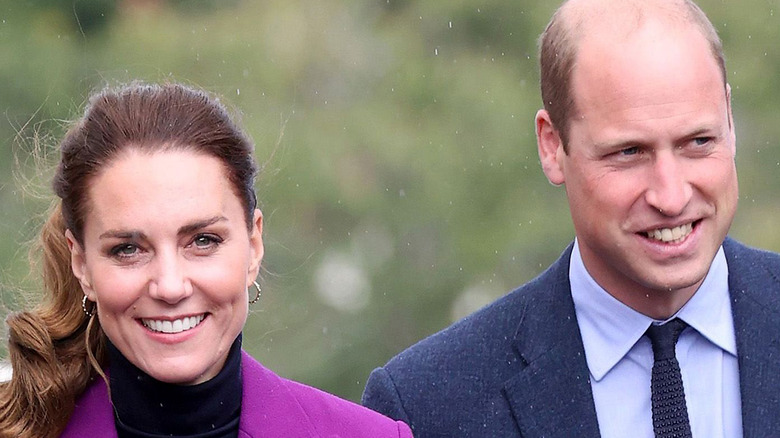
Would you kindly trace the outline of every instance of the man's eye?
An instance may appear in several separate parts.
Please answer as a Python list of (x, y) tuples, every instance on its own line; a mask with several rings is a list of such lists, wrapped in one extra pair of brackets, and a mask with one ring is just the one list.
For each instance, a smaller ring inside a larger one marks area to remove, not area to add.
[(619, 151), (620, 155), (635, 155), (639, 153), (639, 148), (637, 147), (631, 147), (627, 148), (624, 148)]
[(693, 140), (694, 142), (697, 146), (701, 146), (706, 144), (710, 142), (712, 140), (711, 137), (698, 137)]

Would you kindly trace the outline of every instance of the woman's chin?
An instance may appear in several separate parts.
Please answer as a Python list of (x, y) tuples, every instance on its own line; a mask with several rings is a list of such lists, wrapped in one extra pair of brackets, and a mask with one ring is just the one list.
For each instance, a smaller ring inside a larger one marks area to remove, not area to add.
[(199, 371), (180, 368), (175, 370), (150, 370), (145, 372), (151, 376), (151, 377), (161, 382), (172, 384), (189, 386), (205, 382), (212, 378), (217, 374), (212, 375), (208, 373)]

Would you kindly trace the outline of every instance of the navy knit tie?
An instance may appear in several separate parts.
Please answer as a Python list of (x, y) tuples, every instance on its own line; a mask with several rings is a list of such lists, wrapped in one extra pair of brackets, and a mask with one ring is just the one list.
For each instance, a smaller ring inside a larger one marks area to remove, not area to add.
[(654, 358), (651, 381), (652, 412), (653, 426), (656, 438), (692, 438), (680, 368), (675, 353), (675, 346), (680, 334), (688, 324), (676, 318), (663, 325), (651, 325), (646, 332), (652, 343)]

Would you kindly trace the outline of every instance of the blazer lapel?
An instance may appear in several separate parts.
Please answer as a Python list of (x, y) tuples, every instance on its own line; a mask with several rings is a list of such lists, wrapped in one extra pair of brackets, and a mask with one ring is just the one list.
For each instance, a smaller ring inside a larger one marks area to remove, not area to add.
[(243, 388), (239, 438), (284, 436), (286, 438), (307, 438), (319, 436), (305, 412), (282, 378), (264, 367), (245, 352), (242, 351), (242, 380)]
[(778, 436), (780, 430), (780, 359), (780, 288), (777, 266), (772, 269), (761, 256), (732, 240), (728, 239), (724, 244), (729, 270), (729, 288), (732, 299), (732, 311), (734, 319), (737, 345), (744, 437)]
[[(239, 438), (253, 438), (271, 436), (283, 436), (287, 438), (309, 438), (318, 436), (305, 413), (282, 379), (261, 365), (242, 350), (242, 402), (239, 432)], [(89, 436), (98, 436), (102, 438), (111, 438), (117, 436), (114, 424), (114, 417), (105, 381), (98, 378), (87, 390), (77, 403), (67, 427), (59, 438), (81, 438)]]
[(556, 263), (536, 281), (529, 285), (526, 303), (515, 338), (515, 348), (525, 366), (516, 377), (505, 384), (504, 393), (523, 437), (599, 437), (598, 424), (581, 337), (577, 323), (568, 278), (568, 269), (571, 250), (571, 245)]

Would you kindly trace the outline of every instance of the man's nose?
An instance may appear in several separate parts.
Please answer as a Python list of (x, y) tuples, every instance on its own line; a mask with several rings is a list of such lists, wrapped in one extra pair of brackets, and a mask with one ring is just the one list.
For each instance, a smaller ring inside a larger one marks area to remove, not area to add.
[(676, 216), (682, 214), (690, 201), (694, 190), (687, 178), (684, 158), (676, 156), (672, 151), (662, 151), (656, 155), (647, 175), (648, 181), (647, 190), (645, 196), (646, 202), (665, 216)]

